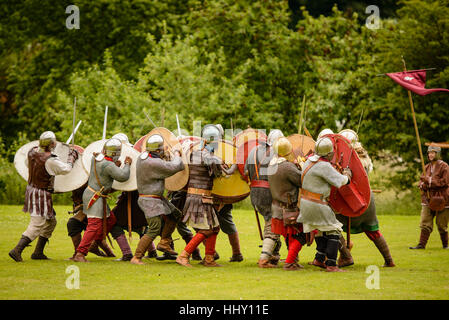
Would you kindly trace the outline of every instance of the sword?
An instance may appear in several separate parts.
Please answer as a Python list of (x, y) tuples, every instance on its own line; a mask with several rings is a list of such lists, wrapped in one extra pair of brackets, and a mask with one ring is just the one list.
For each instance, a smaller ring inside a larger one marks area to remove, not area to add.
[[(74, 130), (66, 142), (66, 144), (70, 144), (73, 138), (79, 127), (82, 122), (82, 120), (80, 120), (74, 129)], [(74, 145), (74, 142), (73, 143)]]
[(108, 106), (106, 106), (104, 119), (103, 134), (102, 138), (103, 140), (106, 139), (106, 134), (107, 120)]
[[(155, 127), (153, 128), (158, 128), (148, 115), (144, 110), (143, 112), (147, 118), (152, 124)], [(173, 149), (172, 145), (170, 143), (167, 139), (164, 139), (164, 143), (165, 141), (171, 149)]]
[(179, 120), (177, 113), (176, 115), (177, 126), (178, 132), (178, 136), (181, 136), (181, 132)]

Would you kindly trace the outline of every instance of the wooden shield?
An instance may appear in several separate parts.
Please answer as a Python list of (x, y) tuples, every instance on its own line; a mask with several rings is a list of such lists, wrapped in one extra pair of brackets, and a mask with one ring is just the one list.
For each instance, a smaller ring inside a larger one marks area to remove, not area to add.
[[(57, 193), (69, 192), (75, 190), (84, 185), (87, 181), (89, 176), (82, 163), (82, 155), (84, 150), (82, 147), (75, 145), (74, 147), (80, 154), (78, 160), (76, 160), (72, 169), (68, 174), (55, 176), (54, 187), (54, 192)], [(15, 153), (14, 164), (17, 171), (21, 177), (28, 181), (29, 172), (28, 169), (28, 153), (31, 148), (39, 145), (39, 141), (35, 140), (23, 146)], [(58, 141), (55, 149), (53, 153), (57, 154), (61, 161), (67, 162), (68, 155), (70, 150), (70, 146), (64, 143)]]
[(357, 217), (364, 213), (368, 207), (370, 202), (371, 190), (367, 174), (356, 152), (348, 139), (338, 134), (331, 134), (324, 136), (331, 139), (334, 144), (334, 156), (331, 162), (334, 167), (341, 172), (342, 169), (349, 166), (352, 172), (352, 178), (350, 184), (343, 186), (339, 189), (332, 187), (329, 199), (329, 203), (335, 212), (350, 217)]
[[(130, 169), (130, 176), (127, 181), (123, 182), (114, 181), (112, 185), (112, 189), (123, 191), (132, 191), (137, 189), (136, 169), (136, 165), (139, 154), (139, 152), (132, 147), (122, 142), (122, 150), (119, 159), (121, 162), (123, 168), (125, 159), (128, 155), (132, 159), (132, 163)], [(85, 169), (90, 175), (92, 157), (94, 152), (97, 153), (101, 153), (103, 149), (105, 143), (109, 139), (102, 139), (94, 142), (87, 146), (83, 154), (82, 161)]]
[[(164, 140), (164, 148), (172, 155), (171, 149), (180, 143), (175, 135), (169, 130), (163, 127), (157, 127), (152, 130), (138, 141), (134, 147), (135, 148), (139, 148), (138, 143), (140, 144), (140, 152), (144, 152), (146, 149), (146, 143), (149, 137), (155, 134), (158, 134), (162, 136)], [(189, 170), (188, 166), (187, 157), (188, 150), (183, 150), (182, 155), (182, 160), (184, 164), (184, 169), (181, 171), (165, 179), (165, 188), (170, 191), (178, 191), (184, 188), (187, 184), (189, 177)], [(138, 142), (141, 141), (141, 143)]]
[(301, 157), (304, 162), (306, 157), (306, 156), (314, 152), (315, 145), (315, 141), (310, 137), (303, 135), (298, 134), (294, 134), (287, 137), (287, 138), (290, 142), (291, 143), (293, 148), (293, 152), (295, 156), (295, 159), (298, 159), (298, 157)]
[(233, 141), (236, 148), (238, 149), (241, 145), (250, 140), (258, 140), (265, 141), (267, 140), (267, 136), (264, 131), (256, 129), (250, 128), (248, 128), (234, 136)]
[[(224, 203), (234, 203), (242, 200), (246, 198), (250, 193), (250, 189), (248, 185), (241, 177), (241, 176), (237, 169), (231, 176), (227, 177), (218, 177), (214, 179), (214, 183), (212, 191), (212, 195), (217, 198)], [(219, 157), (229, 166), (236, 163), (236, 149), (231, 142), (227, 141), (220, 141), (218, 144), (218, 148), (214, 152), (215, 155)]]

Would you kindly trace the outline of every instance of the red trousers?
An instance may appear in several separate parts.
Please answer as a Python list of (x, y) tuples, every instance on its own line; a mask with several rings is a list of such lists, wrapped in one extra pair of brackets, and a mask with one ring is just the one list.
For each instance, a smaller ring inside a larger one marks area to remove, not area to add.
[[(97, 218), (88, 218), (88, 224), (81, 241), (76, 251), (86, 255), (87, 255), (89, 249), (93, 241), (103, 241), (103, 219)], [(106, 234), (110, 232), (112, 228), (116, 223), (116, 218), (111, 210), (110, 215), (106, 220), (107, 228), (107, 232)]]

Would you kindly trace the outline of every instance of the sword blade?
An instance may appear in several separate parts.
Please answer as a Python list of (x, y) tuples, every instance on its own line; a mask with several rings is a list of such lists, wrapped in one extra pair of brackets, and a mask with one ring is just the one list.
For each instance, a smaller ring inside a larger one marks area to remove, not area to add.
[(178, 136), (181, 136), (181, 132), (179, 120), (178, 116), (176, 113), (176, 117), (178, 132)]
[(107, 122), (108, 106), (106, 106), (104, 119), (103, 134), (102, 138), (103, 140), (106, 139), (106, 134)]
[[(77, 132), (79, 127), (82, 122), (82, 120), (80, 120), (74, 130), (71, 135), (68, 139), (66, 143), (66, 144), (70, 144), (73, 138), (75, 133)], [(74, 142), (73, 143), (74, 145)]]

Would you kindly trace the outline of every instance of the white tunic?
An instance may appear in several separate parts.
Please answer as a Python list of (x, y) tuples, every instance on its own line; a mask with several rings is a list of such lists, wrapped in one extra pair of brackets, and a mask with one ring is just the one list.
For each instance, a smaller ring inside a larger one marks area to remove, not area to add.
[[(348, 177), (339, 173), (329, 162), (323, 161), (317, 161), (311, 169), (307, 171), (303, 179), (302, 188), (308, 191), (315, 193), (322, 194), (324, 199), (329, 199), (332, 185), (338, 188), (348, 183)], [(301, 199), (300, 204), (300, 213), (297, 220), (298, 222), (303, 224), (304, 231), (305, 233), (310, 232), (316, 229), (320, 231), (342, 231), (342, 225), (336, 218), (335, 214), (329, 205), (321, 204), (304, 199)], [(312, 162), (310, 159), (305, 162), (304, 168), (308, 168)]]

